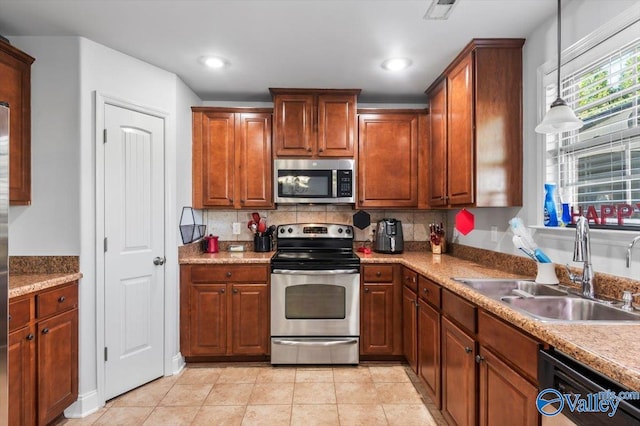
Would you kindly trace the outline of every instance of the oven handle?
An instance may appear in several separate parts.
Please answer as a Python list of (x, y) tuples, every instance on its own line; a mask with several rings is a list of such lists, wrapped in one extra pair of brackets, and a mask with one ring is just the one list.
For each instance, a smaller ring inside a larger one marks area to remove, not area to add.
[(300, 275), (328, 275), (351, 274), (355, 274), (359, 273), (359, 269), (346, 269), (324, 270), (299, 270), (279, 269), (275, 269), (271, 272), (275, 274)]
[(358, 339), (332, 340), (321, 340), (319, 339), (310, 341), (292, 340), (286, 340), (274, 339), (271, 341), (275, 344), (293, 346), (321, 346), (325, 347), (330, 346), (347, 345), (358, 344)]

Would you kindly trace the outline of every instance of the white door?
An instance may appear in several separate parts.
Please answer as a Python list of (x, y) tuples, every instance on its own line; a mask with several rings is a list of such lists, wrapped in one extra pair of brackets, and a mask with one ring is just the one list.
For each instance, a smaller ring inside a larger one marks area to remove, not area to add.
[(104, 145), (104, 166), (105, 270), (105, 399), (109, 399), (163, 375), (164, 315), (164, 223), (164, 119), (117, 106), (105, 104), (105, 117), (106, 141)]

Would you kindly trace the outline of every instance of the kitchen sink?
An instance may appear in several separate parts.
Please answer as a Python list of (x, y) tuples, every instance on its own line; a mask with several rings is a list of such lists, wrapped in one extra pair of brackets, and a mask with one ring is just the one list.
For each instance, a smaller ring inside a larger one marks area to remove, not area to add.
[(547, 297), (549, 296), (524, 298), (523, 297), (503, 297), (499, 300), (513, 308), (540, 320), (545, 321), (598, 321), (629, 322), (640, 321), (640, 315), (625, 311), (602, 303), (597, 301), (575, 297)]
[(484, 279), (472, 278), (454, 278), (455, 280), (464, 284), (476, 290), (486, 296), (494, 298), (498, 298), (502, 296), (521, 296), (525, 297), (538, 296), (567, 296), (566, 292), (548, 285), (538, 284), (531, 280), (483, 278)]

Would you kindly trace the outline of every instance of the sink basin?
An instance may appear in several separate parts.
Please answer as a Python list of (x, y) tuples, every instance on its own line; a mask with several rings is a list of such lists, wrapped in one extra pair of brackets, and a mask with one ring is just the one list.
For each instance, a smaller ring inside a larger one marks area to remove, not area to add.
[(498, 298), (502, 296), (523, 296), (527, 297), (534, 296), (566, 296), (567, 293), (559, 289), (549, 286), (541, 284), (537, 284), (533, 281), (529, 280), (507, 279), (499, 279), (487, 278), (483, 279), (469, 278), (453, 278), (456, 280), (468, 286), (489, 297)]
[(572, 297), (538, 297), (532, 298), (502, 297), (500, 300), (515, 309), (519, 310), (536, 318), (541, 320), (564, 321), (613, 321), (617, 322), (640, 321), (640, 315), (628, 312), (591, 300)]

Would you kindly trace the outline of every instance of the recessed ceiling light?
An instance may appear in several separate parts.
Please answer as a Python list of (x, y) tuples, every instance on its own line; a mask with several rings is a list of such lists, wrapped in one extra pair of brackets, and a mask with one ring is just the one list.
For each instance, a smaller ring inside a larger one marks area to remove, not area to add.
[(384, 61), (381, 65), (384, 69), (392, 71), (396, 71), (403, 70), (409, 67), (412, 63), (411, 59), (403, 58), (392, 58)]
[(457, 2), (457, 0), (432, 0), (432, 3), (428, 9), (423, 19), (434, 20), (447, 20), (453, 8)]
[(201, 62), (206, 66), (212, 69), (219, 69), (227, 66), (229, 62), (222, 58), (213, 56), (209, 56), (207, 57), (203, 57), (201, 58)]

